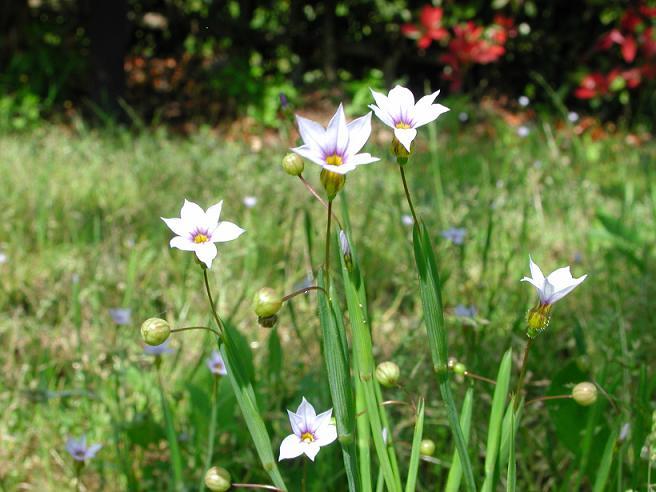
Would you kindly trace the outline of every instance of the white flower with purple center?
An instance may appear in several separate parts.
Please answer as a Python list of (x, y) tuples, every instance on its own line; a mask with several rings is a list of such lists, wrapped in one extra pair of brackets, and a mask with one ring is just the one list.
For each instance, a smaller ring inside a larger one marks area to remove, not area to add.
[(538, 265), (534, 263), (531, 257), (529, 257), (531, 277), (524, 277), (520, 280), (531, 283), (535, 288), (538, 294), (540, 300), (540, 304), (544, 306), (553, 304), (567, 295), (575, 288), (587, 278), (587, 274), (575, 279), (571, 274), (569, 266), (560, 268), (545, 277)]
[(208, 367), (212, 374), (217, 375), (226, 376), (227, 372), (225, 364), (221, 355), (217, 350), (212, 350), (210, 357), (206, 361)]
[(304, 454), (313, 461), (321, 448), (334, 442), (337, 438), (336, 426), (332, 422), (332, 409), (325, 411), (317, 416), (313, 406), (303, 397), (302, 402), (295, 413), (288, 410), (288, 413), (293, 433), (285, 438), (281, 443), (279, 460), (295, 458)]
[(371, 131), (371, 112), (347, 124), (343, 107), (341, 103), (325, 130), (319, 123), (296, 115), (300, 134), (304, 145), (290, 150), (329, 171), (343, 175), (361, 165), (372, 163), (380, 159), (367, 153), (359, 153), (369, 138)]
[(120, 325), (127, 325), (131, 323), (131, 308), (111, 308), (108, 310), (111, 317), (115, 324)]
[(68, 438), (65, 446), (66, 450), (73, 458), (75, 460), (79, 462), (84, 462), (94, 458), (97, 453), (102, 447), (102, 445), (97, 443), (88, 446), (84, 435), (77, 439), (72, 437)]
[(456, 245), (463, 245), (465, 238), (467, 232), (465, 228), (457, 228), (453, 227), (448, 229), (441, 232), (442, 237), (450, 241)]
[(411, 91), (404, 87), (397, 85), (386, 95), (371, 90), (376, 103), (369, 106), (383, 123), (392, 128), (395, 136), (408, 152), (410, 152), (412, 142), (416, 136), (418, 128), (436, 119), (450, 109), (434, 102), (440, 91), (422, 97), (415, 104), (415, 98)]
[(233, 223), (219, 220), (223, 201), (211, 206), (205, 211), (196, 203), (185, 200), (180, 213), (180, 218), (161, 218), (177, 236), (170, 240), (170, 247), (186, 251), (193, 251), (199, 260), (211, 269), (212, 262), (218, 253), (215, 243), (231, 241), (235, 239), (245, 232), (244, 230)]

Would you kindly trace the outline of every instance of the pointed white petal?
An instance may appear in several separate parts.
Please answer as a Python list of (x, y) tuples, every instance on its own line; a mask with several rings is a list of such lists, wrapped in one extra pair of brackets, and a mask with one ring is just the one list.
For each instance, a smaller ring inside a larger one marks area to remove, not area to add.
[(235, 224), (231, 222), (225, 221), (221, 221), (211, 235), (211, 242), (225, 242), (233, 240), (237, 238), (246, 231)]
[(186, 237), (180, 236), (176, 236), (170, 240), (170, 247), (179, 249), (185, 251), (195, 251), (197, 246), (198, 245)]
[(533, 261), (531, 256), (529, 256), (529, 264), (531, 275), (533, 279), (537, 283), (534, 285), (540, 285), (539, 289), (543, 289), (545, 278), (541, 270), (537, 264)]
[(440, 91), (438, 91), (440, 90), (436, 91), (431, 94), (426, 95), (422, 97), (416, 102), (415, 107), (415, 108), (419, 109), (423, 109), (427, 108), (431, 106), (438, 95), (439, 95)]
[(568, 266), (557, 269), (547, 276), (547, 280), (554, 286), (555, 290), (559, 290), (568, 286), (574, 280), (571, 274), (570, 267)]
[(303, 397), (302, 401), (297, 410), (295, 414), (303, 418), (306, 425), (310, 428), (316, 417), (316, 413), (314, 407)]
[[(386, 114), (388, 118), (391, 122), (390, 126), (394, 127), (394, 122), (399, 119), (400, 115), (398, 111), (399, 109), (398, 104), (393, 104), (388, 97), (380, 93), (374, 91), (370, 89), (371, 91), (377, 106), (379, 109), (381, 114)], [(382, 116), (376, 113), (381, 120), (385, 121)]]
[(349, 141), (349, 133), (343, 106), (341, 102), (336, 112), (332, 117), (326, 130), (326, 145), (323, 147), (327, 154), (334, 152), (341, 155), (345, 152)]
[(322, 414), (317, 415), (313, 422), (311, 430), (313, 432), (315, 432), (322, 427), (330, 424), (332, 416), (332, 409), (328, 409), (330, 410), (320, 413)]
[(176, 218), (166, 218), (160, 217), (166, 224), (176, 235), (181, 236), (186, 236), (190, 233), (192, 228), (187, 225), (182, 219)]
[(368, 107), (373, 111), (379, 120), (389, 127), (394, 128), (394, 123), (392, 119), (389, 114), (383, 111), (376, 105), (370, 104)]
[(216, 246), (213, 242), (207, 242), (196, 245), (195, 252), (198, 259), (202, 262), (209, 268), (211, 268), (212, 262), (216, 257), (218, 253)]
[(550, 283), (548, 279), (545, 279), (543, 288), (540, 293), (540, 298), (543, 303), (551, 304), (553, 295), (555, 290), (554, 286)]
[(315, 433), (315, 441), (318, 445), (323, 447), (332, 443), (337, 439), (337, 432), (335, 424), (329, 424), (319, 428)]
[(376, 162), (380, 160), (379, 158), (375, 157), (368, 153), (360, 153), (349, 157), (348, 161), (348, 165), (353, 167), (357, 166), (371, 163)]
[(577, 287), (581, 283), (587, 278), (587, 275), (583, 275), (583, 276), (577, 279), (573, 279), (573, 282), (569, 285), (555, 292), (551, 295), (550, 302), (552, 304), (558, 301), (564, 297)]
[(448, 108), (440, 104), (435, 104), (425, 108), (420, 108), (416, 107), (413, 118), (413, 124), (414, 128), (416, 128), (426, 124), (438, 118), (442, 114), (449, 111)]
[(330, 165), (326, 164), (322, 165), (322, 168), (335, 173), (344, 175), (351, 171), (355, 169), (356, 165), (349, 162), (339, 166)]
[(353, 155), (360, 151), (367, 141), (371, 133), (371, 111), (369, 113), (352, 121), (352, 122), (347, 125), (348, 131), (348, 146), (346, 150), (346, 155)]
[(293, 433), (298, 436), (300, 437), (302, 433), (301, 428), (300, 430), (300, 425), (302, 425), (303, 421), (299, 416), (289, 410), (287, 410), (289, 418)]
[(405, 129), (398, 129), (398, 128), (394, 130), (394, 134), (396, 137), (406, 149), (409, 153), (411, 148), (411, 144), (417, 134), (417, 130), (413, 128)]
[(193, 202), (186, 200), (181, 210), (181, 220), (188, 225), (191, 230), (192, 228), (204, 225), (206, 216), (204, 210), (200, 206)]
[(304, 144), (321, 149), (323, 149), (323, 145), (326, 140), (326, 131), (320, 124), (316, 122), (298, 115), (296, 115), (296, 118), (300, 134)]
[(320, 446), (316, 441), (308, 443), (304, 443), (304, 447), (303, 451), (306, 455), (312, 461), (314, 461), (316, 456), (320, 450)]
[(302, 442), (299, 437), (294, 434), (288, 436), (281, 442), (279, 460), (280, 462), (284, 459), (290, 459), (295, 458), (301, 455), (304, 451), (304, 447), (302, 446)]
[(415, 102), (412, 92), (406, 88), (398, 85), (389, 92), (388, 98), (395, 107), (398, 108), (397, 113), (399, 117), (398, 119), (406, 119), (406, 118), (414, 108)]
[(210, 231), (214, 229), (218, 224), (223, 202), (223, 200), (214, 205), (208, 208), (206, 212), (206, 228)]
[(291, 149), (292, 151), (305, 158), (319, 165), (323, 165), (325, 163), (323, 153), (315, 149), (308, 145), (304, 145), (304, 146)]

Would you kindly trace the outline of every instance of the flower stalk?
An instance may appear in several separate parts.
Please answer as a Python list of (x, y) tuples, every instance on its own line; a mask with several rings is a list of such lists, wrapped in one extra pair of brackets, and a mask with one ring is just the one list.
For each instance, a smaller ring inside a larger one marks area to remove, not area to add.
[(418, 219), (413, 204), (407, 183), (404, 169), (402, 165), (399, 165), (399, 168), (402, 180), (406, 198), (411, 211), (414, 222), (416, 224), (418, 223)]

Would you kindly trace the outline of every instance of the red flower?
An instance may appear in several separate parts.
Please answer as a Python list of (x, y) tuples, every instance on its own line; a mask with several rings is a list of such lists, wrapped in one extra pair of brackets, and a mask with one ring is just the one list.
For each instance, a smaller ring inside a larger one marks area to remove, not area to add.
[(413, 24), (404, 24), (401, 28), (401, 32), (406, 36), (412, 39), (416, 39), (418, 47), (422, 49), (428, 48), (433, 41), (439, 41), (448, 38), (449, 33), (441, 24), (443, 10), (440, 8), (427, 5), (422, 8), (420, 16), (420, 26)]
[(580, 83), (578, 88), (575, 91), (575, 97), (582, 99), (590, 99), (607, 94), (609, 89), (609, 82), (606, 76), (598, 72), (587, 74)]

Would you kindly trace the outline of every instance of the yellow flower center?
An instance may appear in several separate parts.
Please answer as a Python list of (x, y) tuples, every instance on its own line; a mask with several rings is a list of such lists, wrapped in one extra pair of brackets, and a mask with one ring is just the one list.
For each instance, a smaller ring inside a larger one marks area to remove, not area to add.
[(403, 122), (399, 122), (395, 124), (395, 127), (398, 129), (409, 129), (412, 127), (408, 124)]
[(301, 439), (302, 441), (307, 442), (313, 442), (315, 439), (312, 433), (308, 432), (306, 432), (302, 434)]
[(209, 239), (205, 234), (201, 233), (197, 233), (194, 237), (193, 239), (194, 243), (200, 244), (198, 243), (204, 243), (209, 241)]
[(338, 166), (343, 164), (342, 157), (336, 154), (334, 154), (325, 158), (325, 163), (331, 165)]

